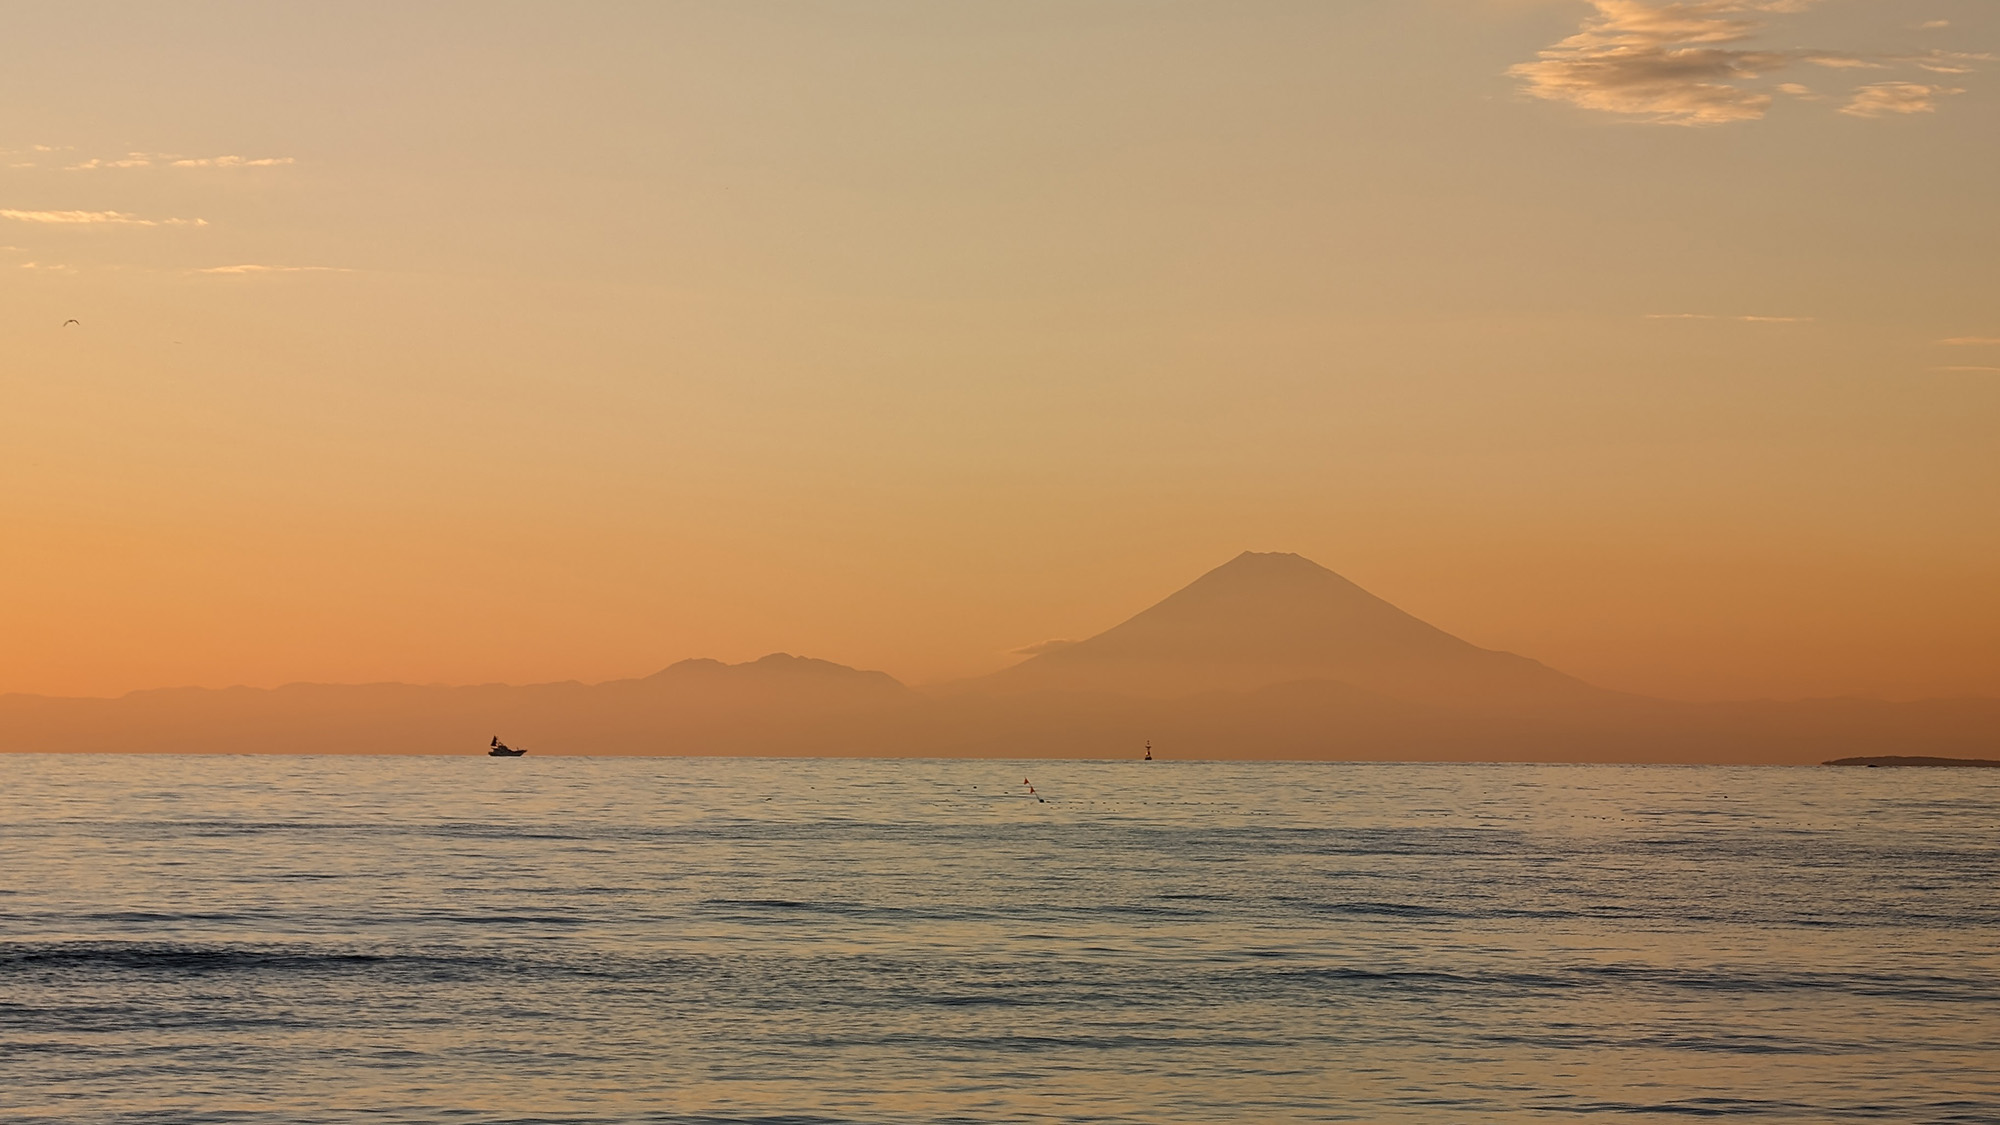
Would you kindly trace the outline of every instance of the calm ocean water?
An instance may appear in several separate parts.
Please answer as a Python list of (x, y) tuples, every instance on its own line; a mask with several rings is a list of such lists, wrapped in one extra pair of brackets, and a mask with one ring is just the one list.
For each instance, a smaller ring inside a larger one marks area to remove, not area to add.
[(1710, 1116), (1795, 1121), (2000, 1122), (2000, 771), (950, 761), (0, 756), (0, 1118), (12, 1122), (1155, 1122), (1676, 1120)]

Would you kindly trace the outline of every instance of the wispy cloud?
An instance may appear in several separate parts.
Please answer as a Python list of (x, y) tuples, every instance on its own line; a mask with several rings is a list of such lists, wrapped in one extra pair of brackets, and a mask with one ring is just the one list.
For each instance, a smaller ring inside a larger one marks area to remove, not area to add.
[(1856, 90), (1850, 102), (1839, 111), (1846, 115), (1868, 118), (1935, 112), (1938, 101), (1941, 97), (1963, 93), (1962, 89), (1906, 82), (1888, 82), (1866, 85)]
[(128, 157), (117, 159), (103, 159), (95, 158), (76, 164), (66, 166), (64, 170), (75, 171), (83, 171), (108, 168), (124, 168), (149, 167), (153, 163), (150, 158), (142, 154), (134, 154)]
[(248, 158), (230, 155), (216, 157), (198, 158), (182, 158), (171, 161), (171, 167), (263, 167), (295, 164), (294, 158), (289, 157), (273, 158)]
[(1938, 344), (1949, 346), (2000, 346), (2000, 337), (1967, 336), (1947, 338), (1937, 341)]
[(1975, 73), (1977, 63), (1997, 61), (1992, 53), (1977, 53), (1942, 51), (1931, 51), (1916, 55), (1899, 57), (1897, 61), (1907, 62), (1934, 73), (1957, 75)]
[(1755, 315), (1729, 315), (1686, 313), (1657, 313), (1645, 315), (1644, 319), (1661, 320), (1731, 321), (1749, 323), (1812, 323), (1817, 319), (1813, 317)]
[(1843, 53), (1825, 52), (1803, 56), (1803, 61), (1828, 69), (1863, 69), (1874, 70), (1887, 69), (1887, 63)]
[(189, 226), (204, 227), (210, 224), (204, 219), (168, 218), (160, 219), (147, 219), (127, 212), (70, 210), (54, 211), (37, 211), (0, 209), (0, 218), (32, 223), (62, 225), (116, 225), (153, 227), (164, 226)]
[(240, 264), (234, 265), (194, 269), (193, 273), (235, 275), (284, 273), (329, 272), (354, 272), (348, 268), (319, 266), (278, 266), (258, 264)]
[(181, 154), (133, 152), (119, 158), (94, 158), (66, 166), (69, 171), (163, 167), (190, 168), (239, 168), (289, 165), (296, 162), (293, 157), (269, 157), (251, 158), (235, 155), (227, 155), (208, 157), (189, 157)]
[(208, 226), (207, 220), (175, 218), (148, 219), (129, 213), (114, 211), (85, 211), (81, 210), (39, 211), (0, 209), (0, 218), (29, 223), (64, 225), (116, 225), (153, 227), (162, 226)]
[[(1509, 68), (1531, 96), (1652, 123), (1697, 126), (1756, 120), (1766, 115), (1778, 94), (1812, 97), (1809, 88), (1794, 82), (1765, 84), (1770, 75), (1801, 63), (1839, 71), (1883, 70), (1911, 66), (1938, 73), (1968, 73), (1992, 56), (1940, 51), (1901, 55), (1751, 45), (1772, 28), (1775, 17), (1804, 12), (1821, 0), (1589, 0), (1594, 12), (1574, 35), (1540, 52), (1536, 60)], [(1939, 96), (1962, 91), (1913, 83), (1887, 82), (1863, 86), (1842, 113), (1867, 117), (1932, 111)]]

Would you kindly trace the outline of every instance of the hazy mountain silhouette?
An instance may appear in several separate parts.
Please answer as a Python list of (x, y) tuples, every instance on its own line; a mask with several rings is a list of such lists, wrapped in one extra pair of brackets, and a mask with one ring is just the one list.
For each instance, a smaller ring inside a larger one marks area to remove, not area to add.
[(1609, 694), (1525, 657), (1479, 648), (1417, 619), (1326, 568), (1296, 554), (1246, 552), (1125, 622), (1084, 641), (1054, 647), (984, 680), (980, 686), (1001, 691), (1047, 690), (1092, 691), (1159, 697), (1207, 691), (1244, 691), (1302, 680), (1332, 680), (1399, 699), (1509, 707), (1540, 706), (1553, 701), (1581, 701)]
[(683, 660), (641, 680), (612, 681), (599, 687), (653, 693), (692, 692), (707, 700), (734, 699), (757, 702), (776, 692), (791, 698), (806, 696), (841, 706), (903, 697), (909, 689), (884, 672), (859, 670), (829, 661), (778, 653), (735, 666), (711, 659)]
[(497, 734), (537, 752), (698, 754), (709, 753), (862, 753), (878, 746), (881, 715), (911, 700), (911, 690), (884, 673), (863, 671), (820, 660), (777, 654), (736, 666), (712, 660), (685, 660), (648, 677), (588, 685), (573, 681), (526, 685), (293, 684), (269, 690), (180, 688), (136, 692), (114, 699), (0, 696), (0, 725), (10, 750), (380, 753), (385, 752), (453, 752)]
[(1674, 703), (1600, 690), (1525, 657), (1478, 648), (1411, 616), (1298, 555), (1245, 553), (1114, 628), (1078, 643), (1038, 646), (1036, 655), (991, 677), (914, 690), (885, 674), (782, 653), (738, 665), (687, 659), (647, 677), (601, 683), (466, 686), (294, 684), (275, 689), (166, 689), (101, 700), (0, 695), (0, 750), (480, 754), (494, 733), (535, 753), (1131, 757), (1147, 739), (1166, 757), (1811, 763), (1856, 754), (1991, 756), (2000, 748), (2000, 699)]

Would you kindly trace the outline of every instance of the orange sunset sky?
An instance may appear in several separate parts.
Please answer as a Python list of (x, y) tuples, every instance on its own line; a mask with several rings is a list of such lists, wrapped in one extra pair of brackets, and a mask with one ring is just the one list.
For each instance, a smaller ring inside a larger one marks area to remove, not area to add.
[(1615, 688), (1670, 697), (2000, 695), (2000, 7), (1987, 0), (1230, 0), (847, 0), (677, 3), (7, 4), (0, 119), (0, 692), (106, 695), (164, 685), (595, 680), (646, 674), (683, 657), (799, 652), (926, 683), (993, 671), (1026, 645), (1100, 632), (1245, 549), (1300, 552), (1445, 630)]

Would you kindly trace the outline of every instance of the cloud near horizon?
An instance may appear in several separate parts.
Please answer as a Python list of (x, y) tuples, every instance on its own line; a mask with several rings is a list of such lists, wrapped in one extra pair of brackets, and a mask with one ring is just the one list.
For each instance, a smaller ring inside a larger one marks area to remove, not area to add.
[(1953, 346), (2000, 346), (2000, 337), (1966, 336), (1948, 338), (1937, 341), (1940, 345)]
[(39, 211), (0, 209), (0, 218), (23, 222), (54, 225), (113, 225), (154, 227), (161, 226), (209, 226), (205, 219), (170, 218), (157, 220), (144, 218), (131, 213), (112, 211), (57, 210)]
[[(1531, 96), (1653, 123), (1690, 126), (1723, 124), (1763, 119), (1779, 93), (1811, 100), (1816, 96), (1810, 88), (1795, 82), (1759, 85), (1768, 76), (1803, 62), (1834, 71), (1889, 69), (1902, 64), (1937, 73), (1964, 74), (1993, 56), (1942, 51), (1911, 55), (1872, 55), (1803, 48), (1770, 49), (1747, 45), (1771, 28), (1773, 17), (1802, 13), (1823, 0), (1589, 0), (1595, 11), (1574, 35), (1540, 52), (1536, 60), (1509, 68)], [(1961, 90), (1915, 83), (1887, 82), (1861, 86), (1841, 112), (1859, 118), (1933, 112), (1938, 98)]]

